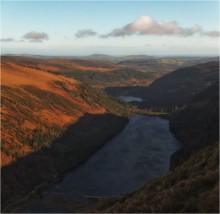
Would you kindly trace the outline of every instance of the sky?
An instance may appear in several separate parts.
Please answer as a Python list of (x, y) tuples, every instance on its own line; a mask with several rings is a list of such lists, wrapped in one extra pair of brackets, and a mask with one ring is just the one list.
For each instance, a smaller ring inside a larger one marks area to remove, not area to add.
[(78, 56), (96, 54), (121, 55), (135, 55), (140, 54), (160, 56), (171, 55), (186, 56), (212, 56), (219, 55), (219, 1), (188, 1), (140, 1), (136, 0), (124, 1), (110, 1), (106, 0), (100, 1), (41, 1), (3, 1), (1, 3), (1, 54), (34, 54), (45, 55)]

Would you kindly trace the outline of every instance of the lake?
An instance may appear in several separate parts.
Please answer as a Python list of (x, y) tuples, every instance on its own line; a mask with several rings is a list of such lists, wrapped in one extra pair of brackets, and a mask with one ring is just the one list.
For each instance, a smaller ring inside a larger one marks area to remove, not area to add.
[[(153, 178), (165, 175), (168, 171), (170, 166), (170, 156), (182, 146), (169, 130), (169, 121), (158, 117), (139, 115), (133, 115), (123, 131), (121, 132), (109, 141), (97, 151), (85, 162), (81, 164), (76, 168), (66, 173), (64, 179), (48, 190), (44, 192), (42, 200), (33, 206), (22, 212), (46, 212), (65, 211), (59, 204), (60, 199), (55, 200), (54, 198), (64, 195), (66, 198), (82, 202), (87, 200), (88, 197), (93, 196), (99, 196), (104, 197), (117, 196), (131, 192)], [(53, 200), (57, 201), (55, 204), (50, 202), (50, 207), (47, 201)]]

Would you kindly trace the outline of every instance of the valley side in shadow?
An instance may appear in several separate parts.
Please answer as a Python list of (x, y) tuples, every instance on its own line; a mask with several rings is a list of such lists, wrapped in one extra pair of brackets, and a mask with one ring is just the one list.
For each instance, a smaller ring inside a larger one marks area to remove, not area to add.
[(42, 147), (39, 151), (30, 153), (24, 157), (18, 159), (8, 166), (2, 167), (1, 172), (2, 180), (1, 178), (2, 196), (2, 211), (7, 212), (13, 210), (13, 208), (25, 202), (24, 200), (9, 206), (8, 205), (18, 201), (26, 196), (25, 200), (30, 199), (28, 194), (32, 191), (35, 194), (43, 189), (47, 186), (59, 180), (65, 171), (76, 166), (81, 162), (85, 160), (102, 145), (122, 130), (128, 122), (128, 118), (114, 115), (109, 113), (103, 114), (97, 114), (95, 115), (87, 113), (75, 123), (68, 126), (64, 133), (56, 139), (47, 147)]

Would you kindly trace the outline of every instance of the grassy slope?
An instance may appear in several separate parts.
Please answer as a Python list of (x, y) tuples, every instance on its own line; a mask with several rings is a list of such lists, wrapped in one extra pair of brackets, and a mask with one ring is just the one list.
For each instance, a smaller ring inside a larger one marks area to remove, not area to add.
[(122, 129), (128, 121), (128, 111), (125, 105), (119, 103), (111, 99), (100, 91), (92, 89), (78, 81), (61, 76), (48, 73), (43, 71), (25, 67), (11, 62), (6, 62), (2, 59), (1, 66), (2, 77), (1, 88), (2, 104), (1, 108), (2, 130), (1, 156), (2, 172), (2, 201), (6, 204), (18, 199), (41, 183), (54, 178), (55, 175), (71, 167), (75, 166), (86, 158), (100, 146)]

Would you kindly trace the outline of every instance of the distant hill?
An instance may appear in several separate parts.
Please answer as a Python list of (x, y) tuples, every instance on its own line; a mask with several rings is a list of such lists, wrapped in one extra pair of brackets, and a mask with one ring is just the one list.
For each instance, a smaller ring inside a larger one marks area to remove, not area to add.
[(84, 59), (97, 60), (110, 61), (114, 61), (112, 62), (116, 61), (117, 58), (113, 56), (102, 54), (92, 54), (92, 55), (80, 57), (80, 58)]
[(122, 58), (121, 58), (118, 63), (120, 65), (132, 68), (145, 72), (152, 72), (157, 78), (169, 73), (179, 68), (181, 68), (191, 66), (198, 64), (205, 63), (211, 61), (217, 61), (220, 59), (217, 57), (161, 57), (141, 56), (130, 56)]

